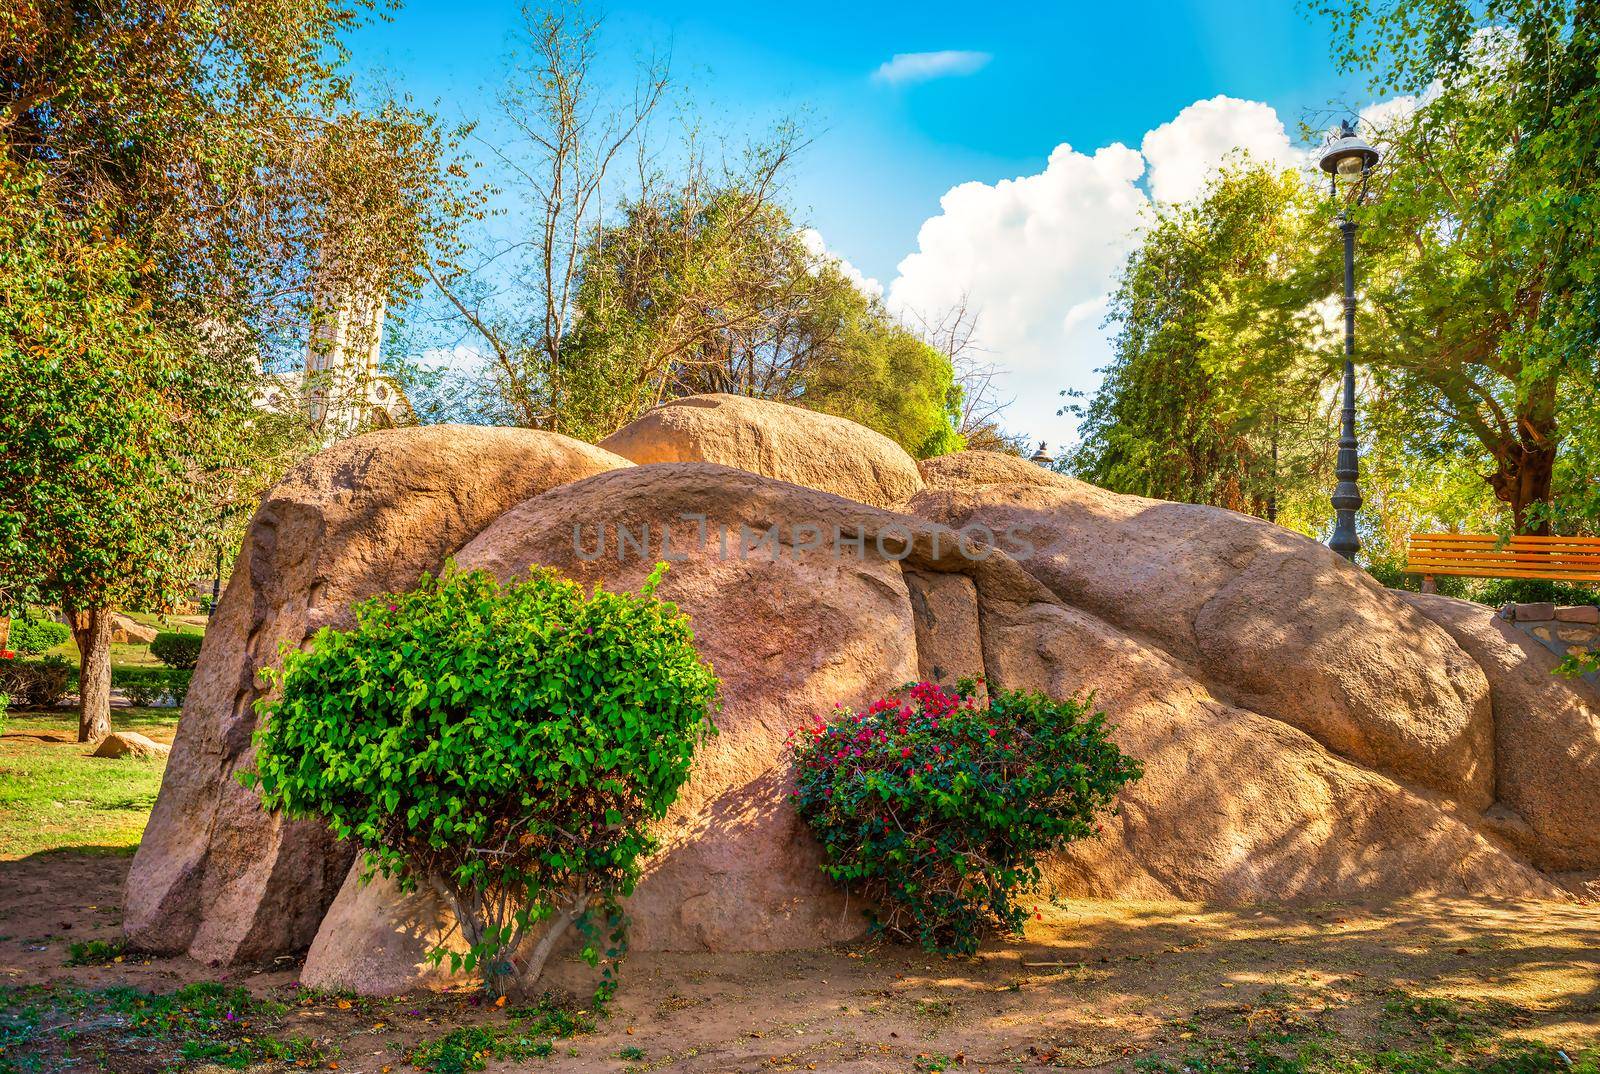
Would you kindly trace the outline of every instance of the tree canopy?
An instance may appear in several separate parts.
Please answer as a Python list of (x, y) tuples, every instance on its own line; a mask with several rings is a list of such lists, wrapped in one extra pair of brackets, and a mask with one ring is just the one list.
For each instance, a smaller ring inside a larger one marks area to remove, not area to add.
[[(1311, 533), (1329, 514), (1313, 502), (1332, 452), (1329, 378), (1338, 361), (1326, 328), (1343, 284), (1330, 216), (1345, 211), (1358, 224), (1358, 361), (1366, 525), (1381, 558), (1415, 528), (1470, 526), (1529, 533), (1594, 531), (1600, 518), (1595, 425), (1600, 409), (1600, 180), (1600, 35), (1590, 6), (1498, 0), (1470, 9), (1446, 0), (1355, 1), (1321, 6), (1339, 31), (1334, 58), (1348, 70), (1369, 72), (1376, 91), (1401, 95), (1364, 124), (1385, 158), (1359, 191), (1344, 187), (1336, 204), (1309, 176), (1230, 169), (1192, 204), (1159, 210), (1125, 269), (1111, 315), (1120, 335), (1105, 385), (1084, 410), (1084, 443), (1072, 463), (1084, 475), (1122, 489), (1268, 512), (1268, 497), (1232, 495), (1232, 488), (1259, 487), (1262, 421), (1288, 402), (1303, 420), (1277, 426), (1276, 497), (1303, 495), (1312, 510), (1289, 521)], [(1282, 467), (1286, 447), (1308, 465)]]
[(72, 620), (82, 659), (80, 737), (94, 738), (106, 731), (109, 699), (109, 610), (120, 604), (159, 606), (180, 586), (191, 536), (233, 454), (259, 458), (249, 404), (262, 359), (303, 346), (305, 324), (320, 294), (402, 292), (419, 281), (418, 267), (428, 235), (445, 224), (429, 200), (445, 141), (426, 116), (395, 104), (364, 113), (353, 108), (340, 39), (375, 9), (365, 0), (295, 0), (269, 5), (225, 2), (96, 4), (78, 0), (26, 0), (0, 9), (0, 165), (8, 332), (0, 336), (9, 405), (0, 410), (7, 465), (0, 508), (0, 599), (57, 603)]
[(1239, 311), (1284, 288), (1286, 277), (1305, 245), (1317, 242), (1321, 223), (1312, 197), (1294, 172), (1276, 170), (1239, 158), (1226, 168), (1194, 203), (1156, 208), (1138, 248), (1129, 256), (1112, 299), (1107, 323), (1117, 326), (1113, 360), (1095, 397), (1071, 408), (1082, 417), (1081, 444), (1067, 463), (1080, 476), (1111, 488), (1152, 497), (1206, 503), (1269, 516), (1325, 476), (1331, 338), (1312, 311), (1240, 325)]
[[(493, 152), (518, 207), (514, 237), (462, 232), (440, 248), (431, 270), (447, 305), (487, 357), (481, 376), (448, 386), (480, 417), (599, 440), (665, 398), (720, 390), (786, 401), (850, 417), (894, 438), (914, 454), (940, 453), (960, 445), (956, 426), (964, 414), (951, 357), (857, 289), (796, 223), (781, 198), (784, 173), (805, 142), (795, 124), (780, 120), (763, 140), (709, 151), (691, 122), (678, 144), (663, 143), (650, 124), (674, 90), (666, 61), (653, 55), (639, 64), (632, 87), (610, 93), (601, 77), (602, 25), (576, 7), (525, 11), (521, 48), (498, 104), (509, 136)], [(463, 165), (452, 197), (469, 218), (480, 215), (492, 194)]]

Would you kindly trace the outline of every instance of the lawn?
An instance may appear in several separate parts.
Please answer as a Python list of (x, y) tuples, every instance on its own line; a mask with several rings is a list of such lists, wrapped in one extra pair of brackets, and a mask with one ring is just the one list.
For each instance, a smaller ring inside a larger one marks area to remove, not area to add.
[[(91, 747), (76, 743), (77, 714), (67, 711), (49, 713), (25, 713), (9, 715), (0, 738), (0, 860), (15, 860), (43, 850), (69, 848), (108, 853), (131, 853), (138, 844), (161, 783), (166, 761), (93, 758)], [(177, 724), (178, 709), (113, 709), (113, 729), (135, 731), (161, 742), (170, 743)]]
[[(127, 617), (143, 625), (162, 632), (204, 634), (207, 620), (204, 616), (164, 616), (156, 613), (136, 612), (124, 612)], [(112, 667), (159, 667), (164, 665), (152, 655), (147, 644), (135, 643), (114, 643), (109, 647)], [(76, 668), (81, 658), (75, 640), (70, 638), (41, 655), (60, 656)]]

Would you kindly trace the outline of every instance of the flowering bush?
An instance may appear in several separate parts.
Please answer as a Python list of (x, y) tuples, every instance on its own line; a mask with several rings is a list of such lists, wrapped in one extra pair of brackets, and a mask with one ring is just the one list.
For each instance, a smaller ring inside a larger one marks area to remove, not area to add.
[[(598, 995), (607, 999), (627, 939), (619, 900), (632, 892), (644, 857), (655, 847), (647, 825), (663, 816), (689, 773), (693, 751), (708, 729), (718, 681), (697, 655), (688, 620), (675, 606), (652, 595), (667, 565), (660, 563), (638, 595), (586, 590), (546, 568), (504, 589), (485, 571), (447, 573), (406, 594), (380, 596), (357, 605), (353, 630), (319, 630), (307, 652), (286, 648), (279, 695), (260, 703), (256, 783), (268, 808), (326, 819), (339, 838), (355, 840), (365, 851), (367, 866), (397, 879), (403, 889), (430, 888), (450, 903), (470, 951), (450, 956), (453, 969), (481, 970), (486, 990), (498, 996), (533, 982), (569, 927), (583, 934), (589, 964), (607, 962)], [(523, 945), (542, 925), (544, 934), (529, 952)]]
[(875, 926), (939, 952), (971, 953), (986, 932), (1019, 932), (1027, 914), (1018, 899), (1041, 885), (1040, 856), (1099, 830), (1095, 817), (1142, 768), (1112, 743), (1105, 716), (1083, 700), (1056, 701), (1040, 694), (997, 692), (985, 707), (972, 697), (976, 683), (964, 679), (953, 694), (928, 681), (908, 686), (859, 714), (847, 709), (794, 736), (798, 810), (823, 844), (829, 876), (878, 903)]

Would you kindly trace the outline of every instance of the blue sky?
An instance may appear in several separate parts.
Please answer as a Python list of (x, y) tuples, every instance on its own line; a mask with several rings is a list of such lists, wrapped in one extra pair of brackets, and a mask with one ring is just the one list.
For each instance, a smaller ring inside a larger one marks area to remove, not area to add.
[[(992, 360), (1009, 370), (1010, 426), (1056, 443), (1071, 440), (1071, 424), (1053, 416), (1058, 387), (1091, 388), (1108, 354), (1093, 299), (1106, 290), (1135, 233), (1144, 198), (1166, 168), (1165, 191), (1175, 198), (1191, 192), (1213, 159), (1236, 140), (1258, 155), (1285, 157), (1303, 119), (1325, 119), (1330, 102), (1363, 105), (1360, 81), (1332, 70), (1325, 29), (1291, 2), (1068, 4), (982, 8), (969, 4), (814, 3), (807, 5), (675, 1), (605, 5), (607, 54), (619, 74), (640, 53), (670, 52), (674, 75), (715, 129), (750, 135), (784, 115), (799, 115), (813, 140), (790, 176), (789, 201), (835, 254), (884, 287), (894, 305), (934, 318), (958, 290), (979, 307), (979, 336)], [(411, 0), (390, 21), (365, 28), (351, 41), (357, 65), (452, 118), (485, 115), (519, 10), (511, 2)], [(895, 70), (941, 76), (898, 80), (873, 75), (896, 55), (967, 53), (902, 62)], [(1181, 118), (1166, 138), (1146, 143), (1148, 133)], [(959, 205), (941, 208), (941, 198), (964, 183)]]

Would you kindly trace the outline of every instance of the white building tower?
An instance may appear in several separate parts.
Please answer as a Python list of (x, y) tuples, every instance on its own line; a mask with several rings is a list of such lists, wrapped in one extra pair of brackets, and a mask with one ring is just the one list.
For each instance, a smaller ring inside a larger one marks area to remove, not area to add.
[(329, 442), (372, 428), (390, 427), (411, 420), (410, 404), (394, 381), (380, 372), (380, 353), (385, 307), (382, 297), (343, 286), (325, 301), (319, 300), (312, 319), (302, 382), (303, 400), (309, 418)]

